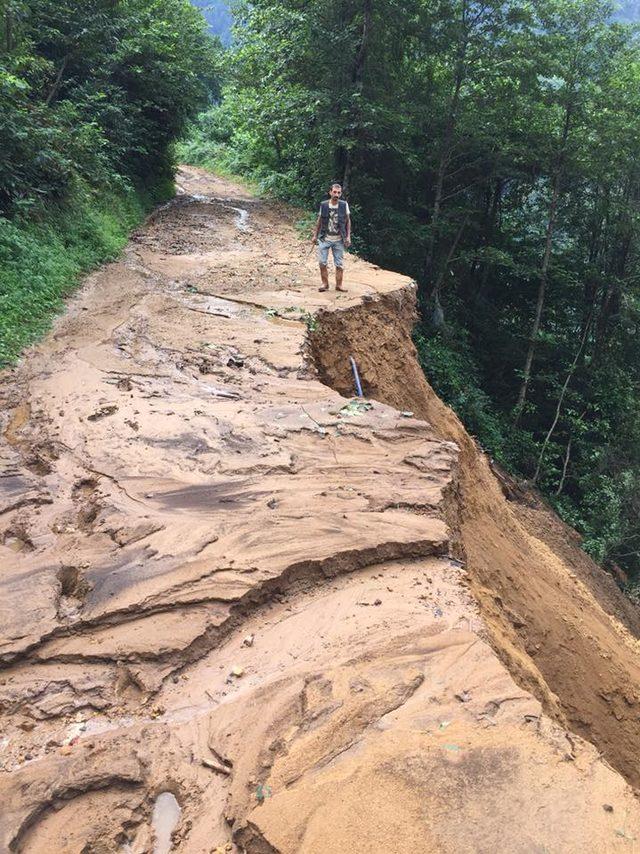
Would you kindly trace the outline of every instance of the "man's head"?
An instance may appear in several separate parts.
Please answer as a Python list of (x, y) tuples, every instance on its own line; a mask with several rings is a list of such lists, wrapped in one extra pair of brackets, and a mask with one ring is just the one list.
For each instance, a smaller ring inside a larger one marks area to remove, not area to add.
[(341, 184), (337, 183), (333, 183), (330, 188), (330, 197), (333, 202), (337, 202), (341, 198), (342, 194), (342, 188)]

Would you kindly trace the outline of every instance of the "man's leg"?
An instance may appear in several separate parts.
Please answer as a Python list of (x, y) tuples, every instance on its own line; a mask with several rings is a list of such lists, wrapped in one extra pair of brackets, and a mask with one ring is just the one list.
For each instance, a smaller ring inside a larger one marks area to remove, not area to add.
[(327, 268), (329, 247), (325, 241), (320, 241), (318, 245), (318, 252), (317, 252), (320, 270), (322, 285), (319, 289), (321, 291), (326, 291), (329, 289), (328, 272)]
[(347, 291), (343, 286), (343, 276), (344, 254), (344, 245), (341, 240), (333, 245), (333, 255), (335, 267), (336, 279), (336, 291)]

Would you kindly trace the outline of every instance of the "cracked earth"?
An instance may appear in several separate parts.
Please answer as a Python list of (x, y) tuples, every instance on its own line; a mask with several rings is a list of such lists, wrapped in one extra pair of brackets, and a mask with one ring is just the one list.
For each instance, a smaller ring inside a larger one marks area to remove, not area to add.
[[(122, 259), (89, 277), (45, 341), (1, 379), (0, 510), (1, 605), (0, 658), (0, 846), (7, 851), (77, 854), (193, 852), (394, 852), (571, 852), (640, 850), (640, 809), (632, 788), (599, 750), (569, 727), (562, 697), (528, 679), (498, 642), (496, 624), (470, 580), (460, 533), (460, 442), (376, 391), (376, 372), (343, 328), (375, 316), (405, 355), (416, 295), (411, 281), (350, 256), (345, 294), (318, 294), (315, 260), (292, 226), (293, 212), (195, 168), (179, 171), (179, 195), (135, 234)], [(349, 354), (363, 361), (367, 402), (350, 400)]]

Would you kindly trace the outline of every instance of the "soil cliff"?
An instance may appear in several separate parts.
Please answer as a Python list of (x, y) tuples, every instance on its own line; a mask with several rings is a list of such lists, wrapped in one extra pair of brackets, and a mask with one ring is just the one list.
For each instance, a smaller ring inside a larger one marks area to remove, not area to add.
[[(632, 788), (640, 784), (640, 677), (637, 612), (580, 549), (577, 537), (540, 503), (493, 469), (451, 411), (434, 395), (417, 364), (411, 338), (416, 292), (410, 280), (350, 257), (347, 294), (318, 294), (314, 258), (292, 228), (291, 212), (199, 170), (184, 167), (179, 174), (180, 194), (136, 233), (122, 259), (89, 277), (47, 339), (1, 380), (0, 507), (0, 718), (0, 850), (68, 854), (208, 852), (448, 852), (632, 852), (640, 849), (640, 806)], [(349, 356), (358, 362), (367, 398), (354, 401)]]

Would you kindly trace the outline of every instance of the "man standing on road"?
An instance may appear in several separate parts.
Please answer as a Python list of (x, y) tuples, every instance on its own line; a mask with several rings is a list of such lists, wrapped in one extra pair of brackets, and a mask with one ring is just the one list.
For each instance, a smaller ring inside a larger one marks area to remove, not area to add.
[(341, 199), (343, 189), (339, 183), (333, 183), (330, 189), (330, 199), (322, 202), (320, 208), (312, 241), (313, 244), (318, 244), (318, 258), (322, 283), (319, 291), (327, 291), (329, 288), (328, 271), (327, 267), (329, 251), (333, 254), (336, 276), (336, 291), (344, 292), (343, 279), (344, 251), (351, 246), (351, 225), (349, 204)]

